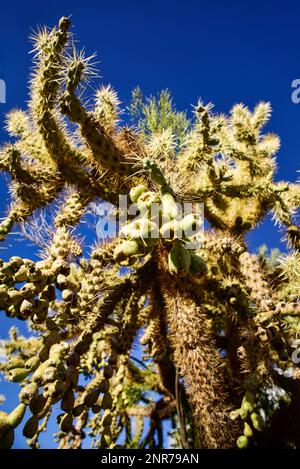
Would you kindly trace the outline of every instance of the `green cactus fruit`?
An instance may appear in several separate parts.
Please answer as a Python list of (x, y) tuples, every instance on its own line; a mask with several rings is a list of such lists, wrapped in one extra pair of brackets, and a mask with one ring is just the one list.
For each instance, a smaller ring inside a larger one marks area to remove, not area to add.
[(244, 409), (246, 408), (240, 408), (239, 410), (239, 414), (242, 419), (244, 420), (246, 419), (248, 415), (248, 411), (246, 410)]
[(10, 370), (8, 374), (8, 379), (13, 382), (19, 382), (23, 381), (27, 377), (30, 372), (31, 371), (25, 368), (15, 368), (11, 370)]
[(43, 299), (50, 301), (54, 301), (56, 297), (55, 288), (51, 283), (50, 285), (46, 285), (46, 286), (43, 290), (40, 295), (40, 298)]
[(251, 420), (254, 428), (258, 431), (263, 431), (264, 427), (264, 424), (262, 419), (259, 414), (258, 414), (254, 412), (254, 413), (251, 414)]
[(17, 256), (12, 256), (9, 261), (9, 263), (14, 270), (16, 270), (23, 265), (23, 259)]
[(68, 263), (62, 259), (56, 259), (53, 263), (51, 267), (51, 272), (56, 275), (60, 273), (66, 276), (69, 275), (70, 271), (70, 267)]
[(59, 423), (60, 428), (63, 432), (67, 433), (73, 430), (73, 418), (72, 414), (68, 413), (65, 413), (62, 417)]
[(38, 387), (36, 383), (32, 382), (21, 389), (19, 396), (20, 401), (26, 405), (29, 405), (38, 398)]
[(131, 240), (127, 240), (122, 242), (117, 246), (116, 247), (114, 251), (114, 258), (116, 262), (122, 265), (127, 265), (130, 261), (130, 259), (135, 258), (140, 252), (140, 248), (136, 241)]
[(11, 427), (8, 421), (8, 414), (2, 411), (0, 411), (0, 442), (3, 435), (7, 433)]
[(5, 274), (8, 278), (9, 277), (13, 276), (15, 271), (12, 266), (11, 266), (9, 262), (4, 262), (1, 268), (1, 273)]
[(108, 408), (106, 411), (105, 409), (102, 419), (101, 424), (103, 427), (107, 427), (111, 425), (112, 421), (112, 415), (110, 410)]
[(182, 238), (182, 232), (180, 224), (177, 220), (172, 220), (168, 222), (163, 224), (160, 229), (160, 236), (166, 240), (170, 240)]
[(67, 287), (68, 283), (67, 277), (65, 275), (61, 274), (59, 274), (56, 279), (56, 283), (58, 288), (61, 290), (65, 289)]
[(96, 404), (93, 405), (91, 409), (94, 414), (96, 414), (100, 413), (101, 409), (101, 405), (100, 405), (96, 403)]
[(130, 198), (133, 203), (136, 203), (141, 195), (142, 194), (148, 191), (148, 188), (144, 185), (137, 185), (130, 190), (129, 194)]
[(24, 416), (26, 410), (26, 406), (24, 403), (20, 403), (8, 416), (8, 422), (12, 428), (16, 428), (21, 422)]
[(232, 420), (236, 420), (240, 415), (240, 414), (239, 410), (233, 410), (235, 411), (231, 411), (229, 415), (230, 419)]
[(124, 226), (120, 231), (120, 236), (125, 237), (131, 240), (135, 240), (136, 242), (146, 246), (150, 246), (156, 243), (158, 236), (158, 228), (156, 224), (145, 218), (140, 218)]
[(242, 405), (241, 408), (242, 409), (246, 412), (252, 412), (254, 408), (252, 404), (251, 402), (250, 404), (250, 402), (243, 399)]
[(74, 417), (77, 417), (82, 414), (82, 412), (86, 409), (86, 405), (84, 403), (76, 405), (73, 409), (72, 412), (72, 413)]
[(191, 274), (197, 276), (201, 276), (205, 275), (208, 271), (207, 263), (205, 261), (202, 257), (194, 253), (190, 253), (191, 263), (190, 270)]
[(19, 283), (27, 281), (28, 277), (28, 271), (26, 266), (24, 265), (22, 265), (19, 270), (15, 273), (14, 277), (14, 281), (17, 283)]
[(65, 383), (59, 380), (56, 380), (56, 381), (45, 384), (43, 388), (43, 395), (46, 399), (50, 398), (52, 404), (53, 404), (59, 401), (63, 396), (66, 391), (66, 387)]
[(36, 415), (40, 413), (45, 406), (46, 404), (47, 398), (41, 394), (40, 394), (35, 401), (31, 402), (29, 406), (31, 412)]
[(104, 378), (109, 379), (113, 376), (114, 370), (113, 366), (111, 365), (106, 365), (103, 371)]
[(39, 421), (37, 417), (33, 415), (27, 421), (23, 429), (23, 436), (27, 438), (33, 438), (37, 431), (39, 426)]
[(12, 290), (8, 291), (9, 298), (8, 300), (9, 304), (13, 305), (17, 305), (21, 303), (24, 297), (23, 296), (21, 292), (17, 290)]
[(9, 295), (6, 288), (2, 286), (0, 288), (0, 302), (1, 304), (5, 304), (9, 299)]
[(30, 369), (30, 371), (34, 372), (39, 366), (40, 364), (40, 358), (37, 356), (33, 356), (35, 357), (32, 357), (25, 362), (25, 368)]
[(58, 380), (62, 377), (61, 374), (61, 372), (54, 366), (50, 366), (46, 368), (43, 373), (43, 384), (49, 383)]
[(88, 394), (85, 396), (84, 400), (84, 404), (88, 407), (92, 407), (97, 401), (100, 393), (99, 389), (95, 389), (97, 390), (92, 391)]
[(159, 204), (160, 200), (159, 196), (158, 194), (154, 192), (149, 191), (142, 194), (141, 194), (137, 201), (137, 206), (141, 212), (147, 211), (151, 209), (152, 204), (157, 203), (155, 204)]
[(27, 283), (21, 287), (20, 291), (25, 299), (34, 298), (34, 297), (37, 293), (37, 286), (32, 283)]
[(3, 449), (9, 449), (12, 447), (14, 440), (14, 430), (11, 428), (10, 428), (1, 436), (0, 437), (0, 450)]
[(189, 272), (191, 261), (189, 252), (181, 242), (175, 242), (172, 247), (170, 253), (169, 251), (168, 260), (169, 269), (170, 273), (175, 274), (179, 272), (180, 271), (184, 271)]
[(104, 393), (105, 393), (109, 390), (110, 386), (109, 380), (107, 379), (103, 379), (105, 380), (102, 380), (98, 387), (99, 391), (99, 392)]
[(71, 365), (69, 365), (67, 369), (67, 378), (68, 382), (71, 386), (76, 387), (78, 383), (79, 373), (76, 367)]
[(113, 404), (113, 400), (111, 394), (108, 392), (104, 394), (101, 401), (101, 408), (105, 410), (107, 409), (111, 409)]
[(180, 222), (181, 228), (183, 232), (186, 237), (190, 237), (194, 236), (199, 228), (199, 222), (197, 218), (194, 214), (190, 213), (185, 216)]
[(37, 369), (34, 372), (31, 379), (39, 385), (41, 385), (43, 383), (44, 375), (45, 370), (49, 367), (49, 360), (44, 361), (46, 362), (41, 363)]
[(243, 449), (247, 448), (247, 447), (249, 443), (249, 441), (247, 437), (248, 436), (242, 435), (240, 436), (239, 436), (236, 442), (236, 443), (238, 447), (238, 448)]
[(13, 357), (11, 358), (10, 358), (6, 366), (6, 370), (8, 371), (13, 369), (16, 368), (24, 368), (25, 363), (24, 360), (18, 357)]
[(28, 273), (28, 280), (35, 283), (39, 282), (43, 279), (43, 275), (40, 269), (36, 269), (36, 267), (34, 266), (30, 267), (29, 266)]
[(161, 196), (162, 212), (163, 218), (167, 220), (173, 219), (177, 218), (179, 214), (179, 210), (176, 202), (174, 198), (171, 194), (167, 193), (166, 193)]
[(72, 300), (73, 296), (73, 291), (68, 289), (64, 289), (63, 291), (62, 289), (62, 299), (67, 302), (70, 302)]
[(31, 300), (24, 299), (21, 304), (20, 307), (19, 316), (23, 318), (23, 319), (27, 319), (32, 315), (34, 311), (34, 307), (35, 303), (34, 300), (30, 301)]
[[(57, 330), (53, 331), (51, 331), (51, 332), (47, 337), (45, 343), (48, 347), (51, 347), (52, 353), (57, 352), (59, 351), (61, 347), (59, 346), (58, 345), (61, 339), (61, 336)], [(55, 345), (57, 347), (52, 347)]]
[(251, 438), (253, 436), (253, 432), (250, 426), (246, 421), (244, 424), (244, 430), (243, 432), (245, 436)]
[(65, 393), (62, 399), (61, 404), (61, 409), (67, 412), (72, 411), (74, 407), (75, 400), (74, 393), (71, 387), (65, 392)]

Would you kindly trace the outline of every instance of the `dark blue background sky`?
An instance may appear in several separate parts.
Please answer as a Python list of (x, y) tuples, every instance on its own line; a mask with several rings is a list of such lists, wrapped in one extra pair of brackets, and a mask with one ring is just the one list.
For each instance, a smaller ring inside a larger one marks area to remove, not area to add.
[[(268, 130), (279, 134), (283, 145), (278, 156), (278, 179), (296, 180), (299, 168), (300, 130), (300, 105), (291, 103), (292, 80), (300, 77), (300, 1), (195, 1), (191, 0), (179, 1), (159, 0), (153, 1), (91, 1), (63, 0), (54, 2), (28, 0), (26, 1), (2, 2), (0, 26), (0, 78), (6, 80), (7, 92), (7, 104), (0, 104), (1, 141), (8, 138), (2, 130), (4, 113), (14, 107), (25, 107), (27, 96), (27, 82), (31, 60), (28, 36), (34, 27), (45, 24), (52, 26), (63, 15), (72, 15), (73, 29), (81, 46), (85, 46), (88, 53), (97, 51), (102, 82), (111, 83), (118, 92), (122, 101), (127, 105), (132, 87), (139, 85), (147, 95), (168, 87), (172, 93), (179, 109), (188, 109), (200, 97), (215, 104), (216, 112), (228, 112), (233, 103), (242, 102), (252, 107), (261, 99), (272, 102), (273, 114)], [(279, 238), (271, 223), (267, 221), (249, 237), (252, 249), (263, 242), (267, 242), (271, 248), (279, 244)], [(0, 210), (2, 215), (8, 199), (6, 188), (1, 179), (0, 196)], [(12, 386), (0, 384), (3, 389), (15, 394)], [(6, 402), (6, 408), (11, 407), (12, 398)], [(16, 443), (19, 447), (23, 444), (18, 436)], [(1, 251), (4, 257), (9, 251)], [(29, 252), (22, 252), (27, 257)]]

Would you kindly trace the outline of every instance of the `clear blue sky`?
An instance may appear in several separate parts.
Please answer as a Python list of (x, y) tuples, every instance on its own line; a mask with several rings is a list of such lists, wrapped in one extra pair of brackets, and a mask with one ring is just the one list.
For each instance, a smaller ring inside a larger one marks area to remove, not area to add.
[[(24, 2), (2, 2), (0, 26), (0, 78), (7, 82), (7, 104), (0, 104), (0, 142), (8, 138), (2, 130), (3, 116), (12, 107), (25, 107), (27, 96), (27, 80), (31, 61), (28, 37), (34, 27), (45, 24), (52, 26), (62, 15), (72, 15), (73, 30), (81, 46), (85, 46), (88, 53), (97, 52), (102, 83), (111, 83), (118, 92), (122, 101), (128, 103), (131, 89), (138, 84), (147, 95), (168, 87), (171, 91), (179, 109), (188, 109), (200, 97), (215, 104), (216, 112), (228, 112), (233, 103), (242, 102), (251, 107), (261, 100), (271, 101), (273, 108), (273, 115), (268, 130), (280, 134), (282, 145), (278, 158), (278, 179), (296, 180), (299, 168), (300, 134), (300, 106), (291, 102), (291, 82), (300, 76), (300, 51), (299, 47), (300, 23), (300, 4), (297, 0), (281, 1), (237, 1), (197, 0), (171, 1), (167, 0), (143, 1), (95, 1), (83, 0), (38, 1), (28, 0)], [(266, 240), (271, 248), (277, 246), (279, 238), (271, 223), (267, 222), (249, 237), (252, 249)], [(0, 193), (0, 211), (2, 216), (7, 199), (6, 189), (1, 178)], [(0, 387), (12, 393), (4, 408), (11, 408), (14, 392), (13, 387), (0, 383)], [(31, 253), (22, 247), (22, 254), (27, 257)], [(17, 437), (16, 446), (22, 446), (22, 439)], [(11, 250), (6, 250), (2, 255), (6, 257)]]

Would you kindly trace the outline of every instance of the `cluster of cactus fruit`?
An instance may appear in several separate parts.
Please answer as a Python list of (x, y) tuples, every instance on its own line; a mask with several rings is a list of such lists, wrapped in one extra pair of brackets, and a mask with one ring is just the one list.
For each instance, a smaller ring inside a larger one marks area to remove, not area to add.
[[(53, 220), (51, 238), (47, 239), (40, 260), (34, 261), (15, 256), (0, 262), (0, 308), (13, 322), (9, 337), (1, 342), (1, 371), (9, 381), (20, 383), (19, 404), (10, 414), (0, 411), (0, 448), (11, 448), (15, 430), (24, 417), (23, 432), (31, 448), (39, 448), (39, 434), (45, 430), (59, 403), (61, 413), (55, 415), (59, 429), (55, 436), (60, 448), (80, 448), (89, 440), (95, 448), (162, 448), (166, 446), (164, 427), (168, 421), (173, 447), (194, 448), (300, 447), (300, 373), (293, 357), (300, 329), (300, 229), (294, 220), (300, 205), (300, 183), (275, 182), (275, 157), (280, 141), (274, 134), (262, 134), (262, 128), (270, 116), (270, 104), (260, 102), (252, 112), (242, 104), (234, 106), (229, 116), (213, 114), (212, 105), (196, 104), (193, 121), (175, 110), (168, 92), (146, 99), (135, 89), (128, 117), (132, 125), (121, 125), (120, 102), (110, 85), (97, 90), (94, 105), (87, 109), (80, 100), (80, 89), (93, 73), (93, 65), (73, 46), (69, 18), (62, 18), (56, 28), (40, 30), (34, 38), (34, 72), (30, 80), (31, 91), (28, 111), (14, 110), (7, 115), (6, 128), (14, 140), (0, 148), (0, 170), (9, 174), (12, 203), (0, 227), (0, 237), (3, 248), (13, 228), (21, 224), (26, 228), (38, 212), (52, 215), (54, 204), (60, 204)], [(116, 238), (99, 241), (85, 256), (83, 242), (76, 237), (74, 226), (80, 230), (85, 213), (92, 203), (104, 201), (114, 205), (117, 214), (120, 195), (128, 195), (141, 214), (121, 227)], [(281, 256), (249, 253), (244, 236), (271, 212), (285, 234), (288, 249)], [(190, 249), (195, 227), (200, 224), (195, 212), (179, 217), (179, 207), (190, 201), (203, 205), (208, 228)], [(22, 337), (16, 327), (17, 321), (26, 321), (30, 334)], [(152, 206), (159, 205), (157, 217), (153, 219)]]

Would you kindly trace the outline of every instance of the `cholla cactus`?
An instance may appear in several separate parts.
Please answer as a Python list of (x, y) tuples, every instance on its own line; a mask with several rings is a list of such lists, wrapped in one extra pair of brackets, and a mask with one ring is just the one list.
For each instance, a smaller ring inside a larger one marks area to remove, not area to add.
[[(200, 102), (195, 106), (193, 123), (175, 110), (168, 91), (145, 101), (139, 90), (134, 91), (130, 111), (133, 127), (121, 127), (120, 102), (111, 86), (101, 87), (96, 93), (93, 107), (87, 109), (80, 100), (80, 87), (94, 73), (90, 60), (73, 48), (69, 18), (62, 18), (57, 28), (41, 30), (35, 37), (34, 72), (30, 80), (31, 93), (28, 111), (14, 110), (7, 115), (6, 128), (14, 140), (0, 149), (0, 169), (10, 174), (10, 190), (13, 200), (7, 215), (0, 225), (1, 242), (21, 222), (26, 224), (37, 210), (47, 210), (59, 201), (59, 208), (53, 219), (53, 230), (39, 262), (15, 256), (1, 262), (0, 307), (14, 325), (2, 347), (5, 358), (0, 369), (8, 380), (18, 383), (20, 404), (10, 414), (0, 413), (0, 448), (10, 448), (13, 443), (15, 426), (21, 425), (30, 446), (36, 449), (40, 432), (46, 430), (54, 404), (60, 403), (61, 412), (57, 417), (59, 430), (56, 436), (60, 448), (80, 448), (88, 432), (94, 447), (113, 448), (120, 446), (135, 448), (167, 447), (162, 426), (168, 421), (172, 423), (172, 445), (188, 448), (300, 447), (299, 426), (300, 373), (292, 358), (300, 327), (300, 229), (294, 221), (300, 202), (300, 185), (274, 181), (275, 155), (279, 147), (279, 137), (261, 132), (272, 111), (268, 103), (259, 103), (253, 112), (243, 105), (234, 106), (229, 116), (215, 115), (210, 104)], [(119, 195), (128, 195), (142, 215), (122, 226), (116, 238), (93, 246), (89, 258), (83, 257), (81, 246), (73, 233), (91, 203), (101, 198), (117, 207)], [(268, 258), (263, 249), (258, 256), (248, 252), (244, 236), (271, 212), (287, 237), (286, 255)], [(200, 222), (194, 212), (180, 218), (180, 208), (185, 201), (204, 204), (204, 213), (210, 227), (196, 247), (187, 248), (194, 236), (187, 233)], [(21, 336), (15, 327), (18, 320), (27, 322), (32, 334), (30, 338)], [(29, 420), (21, 423), (26, 407), (30, 410)], [(151, 210), (155, 204), (160, 207), (155, 218)], [(139, 350), (138, 359), (133, 352), (133, 346)]]

